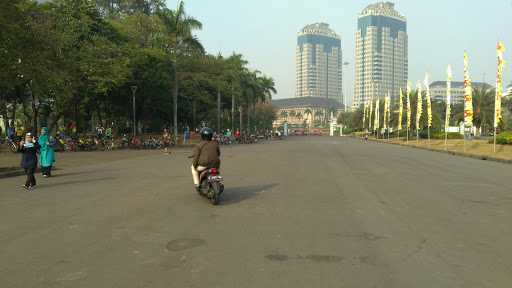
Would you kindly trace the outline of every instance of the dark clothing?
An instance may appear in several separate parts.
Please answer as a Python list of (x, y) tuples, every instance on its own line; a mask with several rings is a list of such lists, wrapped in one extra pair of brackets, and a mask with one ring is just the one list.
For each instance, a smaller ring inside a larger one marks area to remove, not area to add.
[(48, 166), (46, 167), (41, 167), (41, 169), (42, 175), (46, 175), (46, 176), (50, 177), (51, 175), (52, 166)]
[(202, 141), (194, 147), (193, 162), (193, 166), (196, 167), (201, 166), (209, 168), (220, 168), (220, 150), (218, 142), (214, 141)]
[(35, 171), (35, 168), (26, 168), (25, 171), (26, 176), (27, 174), (27, 178), (25, 183), (25, 187), (31, 187), (36, 186), (36, 180), (34, 175)]
[(33, 147), (29, 147), (21, 146), (20, 149), (21, 154), (22, 152), (21, 166), (22, 168), (27, 169), (31, 168), (36, 169), (38, 163), (38, 159), (37, 154), (39, 151), (39, 145), (37, 142), (33, 143)]

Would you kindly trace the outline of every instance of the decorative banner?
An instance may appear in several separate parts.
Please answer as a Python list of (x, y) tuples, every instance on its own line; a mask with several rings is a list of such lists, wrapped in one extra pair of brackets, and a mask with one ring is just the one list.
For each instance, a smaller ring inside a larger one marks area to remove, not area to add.
[(390, 92), (388, 92), (387, 101), (387, 116), (386, 118), (387, 122), (386, 126), (388, 130), (388, 137), (389, 135), (390, 124), (391, 118), (391, 96)]
[(423, 112), (422, 93), (422, 87), (420, 82), (418, 82), (417, 85), (417, 106), (416, 125), (416, 131), (419, 132), (420, 126), (421, 117)]
[(499, 42), (497, 46), (497, 58), (498, 64), (496, 84), (495, 108), (494, 127), (497, 129), (502, 119), (502, 107), (503, 85), (503, 71), (505, 62), (503, 53), (504, 55), (505, 48), (503, 43)]
[(464, 54), (464, 122), (466, 128), (473, 128), (473, 108), (472, 97), (473, 93), (472, 89), (472, 85), (469, 72), (469, 57), (466, 51)]
[(365, 130), (366, 119), (367, 115), (367, 102), (365, 101), (363, 108), (364, 112), (363, 110), (363, 119), (362, 123), (363, 131)]
[(425, 76), (424, 84), (426, 88), (426, 94), (427, 110), (428, 124), (428, 128), (432, 128), (432, 111), (431, 98), (430, 89), (429, 76), (427, 73)]
[(378, 131), (380, 127), (380, 112), (379, 114), (380, 106), (380, 99), (378, 98), (375, 103), (375, 117), (374, 122), (375, 120), (374, 127), (374, 131)]
[(453, 75), (451, 66), (449, 65), (447, 68), (447, 81), (446, 85), (447, 89), (446, 104), (446, 111), (445, 128), (445, 132), (448, 132), (450, 126), (451, 112), (451, 82), (453, 78)]
[(373, 131), (372, 128), (373, 123), (372, 125), (373, 106), (373, 95), (371, 99), (370, 98), (369, 109), (369, 115), (368, 113), (369, 120), (368, 118), (369, 131)]
[(411, 126), (411, 119), (412, 115), (411, 106), (411, 101), (410, 97), (411, 97), (412, 90), (410, 82), (408, 82), (407, 85), (407, 130), (409, 130)]
[(398, 125), (397, 130), (400, 131), (402, 130), (403, 111), (403, 91), (401, 87), (400, 90), (399, 107)]
[(388, 100), (386, 95), (384, 98), (384, 114), (383, 123), (383, 127), (386, 131), (387, 127), (387, 116), (388, 102), (387, 102)]

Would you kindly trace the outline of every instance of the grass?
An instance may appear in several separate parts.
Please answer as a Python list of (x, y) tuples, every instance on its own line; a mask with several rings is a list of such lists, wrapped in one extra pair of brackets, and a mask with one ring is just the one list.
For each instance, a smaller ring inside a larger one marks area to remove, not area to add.
[(487, 140), (478, 140), (466, 141), (465, 145), (463, 140), (448, 140), (446, 147), (444, 140), (431, 140), (421, 139), (417, 142), (416, 138), (409, 139), (407, 144), (406, 139), (402, 138), (399, 140), (395, 138), (390, 140), (384, 139), (378, 139), (377, 141), (388, 143), (435, 150), (443, 151), (447, 151), (483, 157), (489, 157), (507, 160), (512, 160), (512, 145), (496, 145), (496, 154), (493, 148), (493, 144), (489, 144)]

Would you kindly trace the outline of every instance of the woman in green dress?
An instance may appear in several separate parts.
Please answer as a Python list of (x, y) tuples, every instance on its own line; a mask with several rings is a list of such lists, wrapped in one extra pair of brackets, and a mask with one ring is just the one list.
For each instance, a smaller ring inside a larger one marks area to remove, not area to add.
[(48, 127), (43, 127), (41, 131), (40, 138), (39, 136), (38, 142), (40, 146), (40, 165), (43, 177), (51, 177), (51, 173), (52, 167), (55, 161), (55, 153), (53, 147), (52, 149), (51, 140), (48, 134)]

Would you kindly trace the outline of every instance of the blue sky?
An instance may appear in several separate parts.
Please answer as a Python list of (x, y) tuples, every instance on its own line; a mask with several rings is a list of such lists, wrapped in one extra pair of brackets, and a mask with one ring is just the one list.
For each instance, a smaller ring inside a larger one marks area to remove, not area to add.
[[(242, 54), (250, 61), (251, 67), (260, 70), (275, 79), (278, 90), (277, 98), (293, 97), (295, 92), (295, 49), (297, 33), (306, 24), (317, 22), (326, 22), (341, 35), (344, 55), (344, 60), (351, 63), (344, 73), (345, 77), (344, 88), (350, 101), (353, 94), (355, 34), (358, 13), (368, 5), (376, 1), (357, 0), (185, 0), (187, 12), (201, 21), (205, 28), (197, 33), (208, 52), (228, 55), (235, 51)], [(470, 67), (473, 81), (482, 81), (483, 77), (491, 84), (495, 83), (496, 65), (495, 47), (498, 40), (504, 41), (506, 49), (505, 83), (510, 83), (512, 71), (512, 0), (430, 0), (426, 1), (410, 0), (395, 1), (397, 10), (407, 17), (409, 40), (409, 78), (415, 82), (424, 78), (425, 72), (430, 72), (432, 80), (445, 80), (446, 65), (451, 64), (454, 69), (454, 76), (457, 81), (462, 78), (463, 51), (467, 50), (470, 56)], [(168, 7), (175, 7), (177, 0), (168, 0)]]

